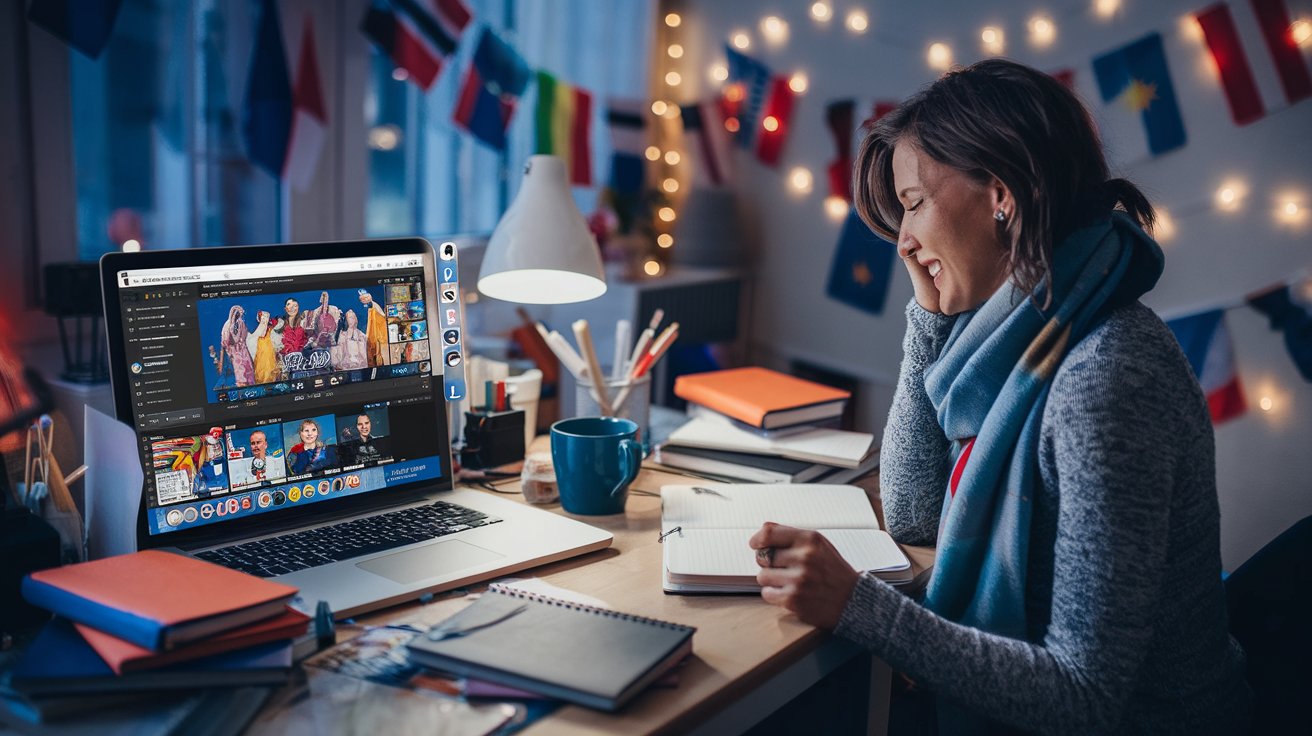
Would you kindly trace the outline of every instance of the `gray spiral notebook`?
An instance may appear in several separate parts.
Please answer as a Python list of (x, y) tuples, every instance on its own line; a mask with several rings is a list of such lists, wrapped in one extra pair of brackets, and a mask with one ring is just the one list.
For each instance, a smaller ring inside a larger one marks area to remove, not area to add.
[(493, 584), (478, 600), (449, 619), (414, 637), (407, 645), (412, 662), (461, 677), (475, 678), (606, 711), (618, 710), (692, 651), (692, 627), (556, 599)]

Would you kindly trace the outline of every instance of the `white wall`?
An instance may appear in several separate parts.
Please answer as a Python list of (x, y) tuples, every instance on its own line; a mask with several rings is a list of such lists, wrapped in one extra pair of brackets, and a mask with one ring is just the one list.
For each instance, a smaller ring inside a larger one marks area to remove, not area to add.
[[(1166, 244), (1167, 272), (1145, 302), (1167, 316), (1241, 299), (1246, 292), (1291, 277), (1312, 262), (1312, 223), (1277, 225), (1273, 216), (1277, 196), (1298, 191), (1305, 208), (1312, 202), (1312, 101), (1281, 110), (1243, 128), (1233, 125), (1221, 88), (1209, 70), (1201, 43), (1188, 37), (1180, 20), (1208, 2), (1126, 0), (1113, 20), (1095, 19), (1091, 2), (1044, 3), (964, 0), (923, 3), (832, 2), (836, 17), (825, 26), (810, 19), (810, 0), (759, 2), (696, 0), (682, 4), (684, 23), (677, 31), (688, 52), (678, 66), (695, 88), (682, 90), (681, 100), (709, 93), (708, 65), (723, 58), (723, 42), (738, 28), (751, 34), (751, 53), (776, 71), (801, 70), (809, 75), (810, 87), (799, 103), (779, 171), (768, 170), (740, 152), (736, 189), (753, 214), (754, 254), (749, 265), (756, 277), (753, 317), (757, 353), (768, 361), (802, 357), (861, 378), (868, 391), (859, 416), (864, 428), (881, 431), (901, 355), (902, 308), (912, 295), (909, 281), (897, 263), (883, 316), (871, 316), (826, 298), (823, 289), (839, 228), (821, 209), (826, 190), (825, 167), (835, 153), (824, 119), (824, 106), (833, 99), (856, 98), (859, 106), (877, 98), (901, 99), (937, 76), (925, 63), (925, 49), (935, 40), (950, 44), (957, 64), (979, 60), (979, 29), (992, 23), (1005, 29), (1008, 56), (1046, 70), (1075, 69), (1077, 90), (1098, 115), (1115, 172), (1134, 181), (1173, 215), (1178, 233)], [(1222, 548), (1225, 567), (1233, 569), (1278, 532), (1312, 511), (1312, 459), (1305, 442), (1312, 432), (1312, 388), (1297, 375), (1280, 339), (1252, 309), (1238, 308), (1227, 315), (1251, 411), (1216, 428), (1218, 484), (1222, 510)], [(1188, 136), (1186, 147), (1155, 159), (1125, 160), (1139, 129), (1101, 116), (1091, 58), (1153, 31), (1161, 32)], [(1224, 214), (1211, 206), (1212, 194), (1229, 176), (1245, 179), (1249, 190), (1241, 211)], [(1280, 99), (1261, 40), (1240, 26), (1266, 100)], [(1025, 22), (1034, 11), (1047, 11), (1057, 26), (1057, 41), (1045, 51), (1029, 46)], [(775, 48), (763, 43), (759, 20), (772, 13), (789, 23), (789, 41)], [(804, 165), (816, 177), (813, 193), (801, 197), (786, 190), (783, 172)], [(870, 31), (856, 36), (843, 27), (843, 14), (860, 5), (870, 15)], [(1312, 18), (1312, 1), (1286, 0), (1293, 17)], [(1263, 394), (1274, 399), (1270, 413), (1256, 408)], [(1236, 15), (1248, 4), (1237, 0)]]

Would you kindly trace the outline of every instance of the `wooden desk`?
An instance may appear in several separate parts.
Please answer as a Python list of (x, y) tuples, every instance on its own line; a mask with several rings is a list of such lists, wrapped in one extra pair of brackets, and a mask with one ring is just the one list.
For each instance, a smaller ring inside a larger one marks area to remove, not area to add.
[[(577, 518), (614, 533), (612, 548), (524, 572), (552, 584), (598, 598), (618, 610), (694, 626), (693, 658), (682, 668), (677, 689), (649, 689), (618, 714), (608, 714), (576, 706), (565, 706), (525, 731), (532, 735), (559, 734), (738, 733), (752, 725), (861, 652), (848, 643), (808, 624), (752, 595), (666, 595), (661, 588), (662, 549), (657, 540), (660, 521), (660, 498), (631, 492), (624, 515)], [(887, 665), (876, 659), (872, 670), (871, 733), (883, 733), (886, 722), (890, 675)], [(658, 494), (662, 485), (689, 482), (687, 477), (645, 468), (631, 488)], [(918, 573), (932, 563), (932, 550), (906, 548)], [(397, 617), (397, 607), (371, 615), (364, 623), (382, 623)], [(862, 484), (877, 502), (877, 476)], [(465, 602), (455, 599), (431, 603), (457, 610)], [(587, 666), (587, 652), (581, 652), (577, 666)], [(545, 507), (563, 514), (558, 505)]]

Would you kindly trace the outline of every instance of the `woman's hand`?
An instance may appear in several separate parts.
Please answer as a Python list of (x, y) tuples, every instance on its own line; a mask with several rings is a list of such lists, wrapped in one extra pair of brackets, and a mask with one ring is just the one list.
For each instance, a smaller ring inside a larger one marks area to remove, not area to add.
[(927, 268), (919, 263), (916, 257), (917, 248), (906, 249), (900, 241), (898, 247), (898, 252), (909, 272), (913, 286), (915, 299), (922, 308), (931, 313), (941, 313), (939, 292)]
[(785, 608), (807, 623), (830, 629), (835, 627), (860, 576), (839, 554), (830, 542), (817, 532), (767, 522), (749, 539), (749, 545), (758, 552), (756, 558), (762, 568), (757, 575), (757, 582), (763, 586), (761, 596), (767, 602)]

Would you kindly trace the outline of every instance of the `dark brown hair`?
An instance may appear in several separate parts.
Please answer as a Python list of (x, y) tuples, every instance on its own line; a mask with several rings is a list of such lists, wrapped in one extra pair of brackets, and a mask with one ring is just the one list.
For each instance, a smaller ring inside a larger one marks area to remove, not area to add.
[(1124, 179), (1109, 179), (1109, 170), (1094, 125), (1086, 108), (1071, 91), (1050, 75), (1011, 61), (992, 58), (946, 74), (875, 123), (863, 139), (854, 166), (854, 200), (859, 215), (878, 234), (895, 242), (904, 213), (893, 183), (892, 154), (898, 142), (909, 141), (934, 160), (985, 184), (995, 176), (1010, 190), (1016, 210), (1003, 224), (1002, 242), (1008, 246), (1012, 282), (1029, 294), (1049, 277), (1053, 247), (1069, 233), (1120, 206), (1141, 226), (1150, 230), (1155, 218), (1152, 206), (1136, 186)]

